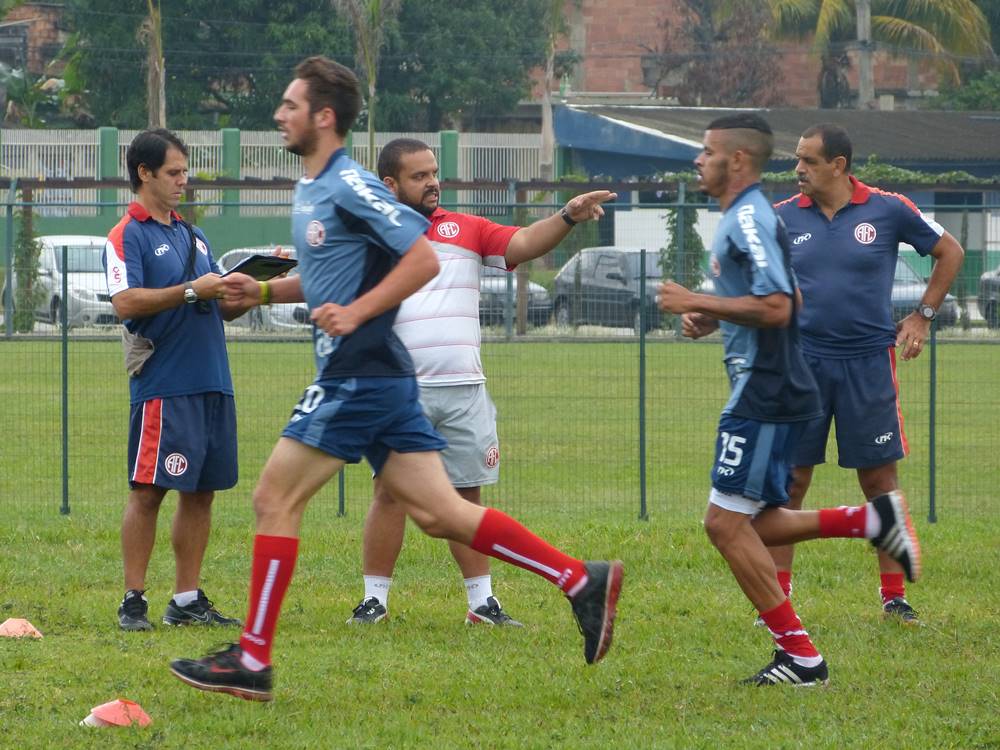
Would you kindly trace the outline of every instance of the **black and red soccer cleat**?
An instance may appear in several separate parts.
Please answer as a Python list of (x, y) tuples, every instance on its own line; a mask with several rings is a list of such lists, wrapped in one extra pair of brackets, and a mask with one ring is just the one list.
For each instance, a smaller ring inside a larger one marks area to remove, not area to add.
[(596, 663), (604, 657), (610, 647), (612, 640), (617, 601), (620, 593), (623, 575), (623, 563), (619, 561), (593, 561), (584, 563), (587, 576), (587, 583), (571, 600), (572, 610), (584, 639), (584, 656), (588, 664)]
[(186, 659), (177, 659), (171, 662), (170, 670), (180, 680), (191, 686), (204, 691), (226, 693), (246, 700), (257, 701), (269, 701), (273, 699), (272, 686), (272, 670), (270, 666), (258, 671), (250, 670), (241, 663), (242, 648), (235, 642), (198, 660)]

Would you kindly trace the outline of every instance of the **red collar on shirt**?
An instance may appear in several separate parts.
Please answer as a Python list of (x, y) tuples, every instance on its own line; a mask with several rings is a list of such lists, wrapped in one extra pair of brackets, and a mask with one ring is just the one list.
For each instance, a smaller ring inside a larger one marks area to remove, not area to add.
[[(127, 208), (127, 213), (138, 221), (144, 222), (153, 217), (149, 212), (142, 204), (137, 201), (132, 201)], [(179, 221), (183, 220), (181, 216), (175, 211), (171, 210), (170, 215), (172, 219)]]
[[(849, 175), (849, 179), (853, 187), (852, 195), (849, 202), (852, 204), (862, 204), (867, 202), (872, 190), (866, 185), (857, 180), (853, 175)], [(813, 201), (806, 195), (800, 194), (797, 205), (801, 208), (807, 208), (813, 205)]]

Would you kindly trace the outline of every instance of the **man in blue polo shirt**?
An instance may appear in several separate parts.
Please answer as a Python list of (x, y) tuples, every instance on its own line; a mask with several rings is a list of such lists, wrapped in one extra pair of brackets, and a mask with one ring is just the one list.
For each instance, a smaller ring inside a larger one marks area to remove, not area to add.
[[(926, 344), (936, 312), (961, 267), (964, 253), (958, 242), (936, 222), (925, 216), (904, 196), (864, 185), (850, 174), (852, 145), (846, 131), (837, 125), (823, 124), (806, 129), (798, 143), (796, 172), (801, 193), (778, 204), (775, 209), (785, 223), (791, 242), (792, 263), (804, 298), (799, 315), (803, 351), (820, 387), (823, 413), (806, 428), (793, 457), (793, 483), (790, 489), (790, 507), (801, 508), (815, 465), (823, 463), (831, 420), (835, 423), (840, 466), (855, 469), (863, 496), (868, 499), (899, 489), (896, 462), (908, 453), (896, 375), (896, 349), (904, 361), (918, 357)], [(931, 255), (936, 261), (920, 305), (897, 325), (892, 320), (891, 295), (900, 242), (911, 244), (920, 255)], [(918, 624), (917, 614), (906, 600), (903, 571), (886, 553), (879, 553), (881, 603), (886, 616), (896, 616), (906, 623)], [(790, 593), (793, 547), (772, 549), (782, 589)]]
[(807, 421), (821, 413), (817, 386), (801, 354), (796, 316), (796, 292), (785, 231), (761, 190), (758, 180), (774, 146), (771, 127), (757, 114), (745, 113), (718, 118), (707, 126), (702, 151), (694, 162), (702, 192), (718, 199), (723, 215), (710, 249), (716, 295), (697, 294), (673, 282), (662, 283), (659, 292), (659, 308), (682, 316), (682, 333), (696, 339), (721, 327), (726, 368), (732, 392), (719, 420), (704, 528), (770, 631), (775, 643), (774, 660), (743, 683), (756, 686), (783, 684), (806, 686), (827, 683), (828, 669), (779, 584), (766, 546), (827, 537), (867, 538), (879, 549), (890, 549), (914, 581), (920, 574), (920, 551), (903, 497), (890, 492), (858, 507), (839, 507), (812, 512), (786, 509), (791, 452)]
[(273, 699), (271, 653), (280, 610), (297, 561), (301, 519), (311, 497), (347, 464), (367, 459), (375, 475), (425, 533), (457, 542), (540, 575), (559, 588), (569, 600), (584, 637), (584, 657), (589, 664), (601, 660), (610, 646), (624, 567), (620, 561), (582, 561), (556, 549), (504, 513), (467, 502), (453, 488), (438, 454), (446, 445), (422, 412), (412, 359), (393, 329), (399, 303), (435, 277), (439, 270), (437, 255), (425, 236), (428, 220), (397, 201), (385, 185), (348, 156), (343, 144), (362, 104), (357, 78), (349, 69), (325, 57), (311, 57), (299, 64), (274, 116), (289, 151), (302, 156), (305, 175), (296, 186), (291, 222), (301, 271), (298, 276), (257, 284), (245, 277), (231, 281), (226, 295), (256, 303), (307, 301), (314, 324), (315, 380), (305, 390), (263, 470), (253, 497), (257, 519), (251, 574), (249, 612), (240, 642), (200, 659), (176, 659), (170, 664), (173, 675), (196, 688), (264, 702)]
[(203, 232), (183, 221), (175, 211), (188, 180), (187, 147), (175, 134), (163, 129), (138, 133), (125, 155), (135, 200), (109, 234), (104, 261), (111, 302), (123, 323), (131, 407), (128, 458), (130, 491), (121, 530), (126, 594), (118, 610), (119, 628), (131, 631), (151, 630), (144, 582), (153, 547), (159, 508), (168, 490), (177, 490), (178, 503), (171, 530), (176, 565), (175, 592), (162, 619), (164, 624), (239, 625), (241, 621), (221, 615), (199, 586), (200, 571), (208, 541), (214, 492), (234, 486), (238, 480), (235, 406), (222, 320), (235, 318), (249, 306), (222, 300), (225, 288)]

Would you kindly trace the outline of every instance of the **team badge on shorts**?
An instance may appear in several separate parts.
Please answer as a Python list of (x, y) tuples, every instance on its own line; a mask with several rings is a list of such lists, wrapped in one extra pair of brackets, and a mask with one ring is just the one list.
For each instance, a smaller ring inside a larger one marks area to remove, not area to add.
[(499, 464), (500, 456), (498, 447), (494, 445), (487, 450), (485, 456), (485, 463), (488, 468), (493, 469)]
[(172, 476), (180, 476), (184, 474), (188, 467), (188, 461), (184, 455), (176, 452), (168, 455), (164, 460), (164, 467), (168, 474)]

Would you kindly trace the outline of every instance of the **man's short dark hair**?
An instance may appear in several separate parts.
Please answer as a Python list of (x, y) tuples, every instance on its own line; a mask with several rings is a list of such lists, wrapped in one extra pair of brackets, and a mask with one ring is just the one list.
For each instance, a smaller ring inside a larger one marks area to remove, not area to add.
[(169, 148), (174, 147), (186, 157), (189, 155), (187, 147), (177, 135), (167, 129), (154, 129), (142, 131), (134, 137), (126, 152), (126, 163), (132, 191), (137, 192), (142, 183), (139, 174), (139, 167), (143, 165), (155, 174), (158, 169), (163, 166)]
[(328, 107), (332, 109), (336, 117), (336, 131), (339, 136), (346, 137), (361, 110), (363, 101), (357, 76), (348, 68), (323, 56), (313, 56), (304, 60), (296, 66), (294, 73), (295, 78), (304, 80), (308, 84), (306, 97), (309, 103), (310, 115)]
[(823, 155), (828, 163), (839, 156), (843, 156), (846, 161), (846, 169), (850, 171), (853, 150), (851, 141), (847, 132), (843, 127), (830, 123), (822, 123), (810, 127), (802, 133), (801, 138), (806, 139), (821, 136)]
[(380, 179), (387, 177), (398, 178), (400, 167), (401, 158), (405, 155), (431, 150), (430, 146), (418, 139), (410, 138), (398, 138), (390, 141), (381, 149), (377, 164), (377, 174)]
[(733, 150), (742, 150), (750, 155), (754, 167), (758, 172), (762, 171), (772, 154), (774, 141), (772, 129), (766, 120), (759, 115), (751, 112), (743, 112), (736, 114), (728, 115), (715, 119), (707, 126), (706, 130), (719, 130), (734, 131), (730, 144)]

